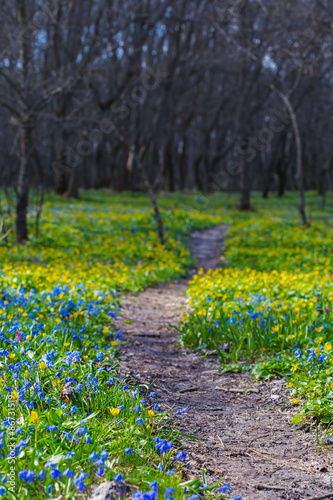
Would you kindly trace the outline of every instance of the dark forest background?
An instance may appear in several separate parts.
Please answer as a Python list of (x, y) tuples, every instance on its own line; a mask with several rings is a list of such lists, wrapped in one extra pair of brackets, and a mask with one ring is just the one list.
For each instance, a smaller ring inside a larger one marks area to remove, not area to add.
[(146, 189), (147, 183), (153, 191), (199, 190), (207, 193), (222, 190), (240, 190), (242, 208), (249, 208), (251, 189), (262, 191), (266, 198), (272, 189), (282, 196), (287, 189), (317, 189), (323, 194), (331, 188), (333, 160), (332, 122), (333, 90), (332, 46), (333, 36), (333, 2), (326, 0), (168, 0), (1, 0), (0, 29), (0, 183), (3, 188), (15, 187), (17, 195), (17, 216), (23, 218), (30, 188), (53, 189), (59, 194), (77, 197), (79, 188), (110, 188), (117, 191)]

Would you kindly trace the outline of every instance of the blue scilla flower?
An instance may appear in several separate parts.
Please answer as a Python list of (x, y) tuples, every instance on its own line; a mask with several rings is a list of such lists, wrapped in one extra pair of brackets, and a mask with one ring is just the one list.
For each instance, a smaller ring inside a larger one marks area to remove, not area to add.
[(36, 473), (34, 471), (28, 470), (23, 470), (25, 471), (20, 471), (18, 475), (20, 479), (21, 479), (29, 484), (32, 484), (34, 481), (36, 477)]
[(181, 451), (177, 454), (176, 459), (181, 461), (185, 460), (186, 456), (186, 455), (187, 454), (182, 451)]
[(100, 459), (99, 459), (95, 461), (94, 465), (97, 466), (104, 466), (105, 464), (104, 465), (104, 460)]
[(74, 477), (74, 473), (72, 472), (70, 468), (68, 468), (63, 472), (63, 476), (70, 478), (73, 478)]
[(59, 479), (61, 477), (61, 473), (59, 468), (55, 467), (54, 466), (51, 470), (50, 475), (53, 479)]
[(166, 488), (164, 496), (165, 496), (165, 498), (172, 495), (175, 491), (175, 489), (171, 487), (167, 487), (169, 488)]
[(229, 491), (231, 491), (230, 484), (230, 482), (226, 484), (217, 490), (220, 492), (225, 493), (227, 493)]
[(96, 471), (96, 475), (99, 476), (103, 476), (104, 474), (104, 469), (102, 467), (98, 467), (98, 469)]
[(45, 471), (43, 470), (42, 469), (38, 476), (38, 480), (43, 481), (46, 477), (47, 475)]

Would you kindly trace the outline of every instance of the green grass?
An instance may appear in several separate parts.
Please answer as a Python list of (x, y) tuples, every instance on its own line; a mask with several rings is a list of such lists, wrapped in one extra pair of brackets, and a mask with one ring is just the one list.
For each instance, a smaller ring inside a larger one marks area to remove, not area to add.
[[(184, 478), (184, 463), (177, 457), (180, 447), (180, 436), (172, 429), (177, 409), (167, 413), (155, 406), (156, 400), (146, 386), (137, 387), (121, 378), (117, 361), (117, 347), (123, 333), (116, 328), (120, 292), (140, 290), (147, 286), (183, 276), (191, 262), (191, 257), (185, 245), (189, 231), (221, 222), (221, 215), (213, 210), (209, 215), (192, 210), (176, 208), (181, 200), (173, 196), (160, 197), (168, 242), (163, 249), (159, 243), (151, 208), (144, 194), (117, 196), (110, 193), (82, 193), (82, 199), (73, 203), (53, 195), (47, 199), (41, 219), (40, 237), (33, 237), (34, 211), (30, 211), (29, 223), (31, 236), (28, 245), (20, 246), (15, 243), (13, 233), (0, 244), (1, 269), (0, 274), (0, 396), (2, 400), (0, 430), (0, 473), (2, 481), (0, 495), (21, 500), (30, 498), (43, 499), (65, 494), (65, 498), (86, 498), (96, 486), (120, 473), (135, 490), (152, 491), (151, 498), (163, 498), (167, 488), (174, 488), (174, 499), (189, 498), (203, 486), (200, 479), (188, 482)], [(205, 497), (223, 497), (215, 492), (217, 484), (205, 490)], [(163, 438), (167, 443), (162, 453), (156, 447)]]
[(204, 350), (213, 348), (219, 354), (224, 370), (250, 369), (257, 377), (283, 376), (287, 378), (291, 404), (295, 406), (296, 422), (310, 417), (329, 425), (333, 420), (333, 279), (333, 255), (332, 248), (333, 224), (331, 198), (325, 211), (321, 206), (319, 198), (311, 192), (308, 196), (312, 215), (312, 223), (310, 228), (301, 227), (297, 212), (292, 208), (296, 201), (295, 196), (290, 195), (284, 200), (255, 200), (255, 210), (242, 216), (230, 213), (232, 224), (227, 236), (224, 269), (195, 277), (189, 288), (189, 299), (193, 310), (184, 320), (181, 330), (183, 344)]

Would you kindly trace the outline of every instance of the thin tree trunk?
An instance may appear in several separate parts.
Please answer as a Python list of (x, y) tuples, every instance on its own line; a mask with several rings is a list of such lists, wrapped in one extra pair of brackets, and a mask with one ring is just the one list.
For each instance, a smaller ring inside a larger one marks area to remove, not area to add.
[(300, 195), (299, 209), (301, 216), (303, 224), (307, 226), (308, 223), (305, 211), (305, 198), (304, 183), (303, 172), (302, 153), (301, 140), (298, 126), (296, 116), (288, 96), (287, 96), (279, 90), (272, 86), (270, 87), (276, 91), (283, 101), (288, 110), (290, 115), (295, 136), (296, 147), (297, 155), (297, 167), (296, 180)]
[(16, 237), (18, 242), (22, 243), (28, 240), (27, 216), (28, 200), (28, 169), (29, 141), (28, 137), (29, 133), (27, 128), (27, 124), (23, 123), (21, 127), (20, 148), (20, 156), (19, 177), (17, 191), (16, 216)]
[(20, 0), (18, 13), (19, 29), (20, 54), (22, 67), (21, 74), (21, 93), (22, 105), (20, 131), (20, 155), (19, 174), (17, 190), (16, 219), (16, 238), (19, 243), (27, 242), (28, 236), (27, 220), (28, 198), (28, 165), (30, 153), (30, 126), (28, 122), (28, 78), (29, 52), (26, 34), (26, 27), (27, 25), (25, 0)]
[(241, 155), (240, 160), (240, 210), (250, 210), (250, 187), (249, 171), (250, 165), (245, 160), (244, 155)]

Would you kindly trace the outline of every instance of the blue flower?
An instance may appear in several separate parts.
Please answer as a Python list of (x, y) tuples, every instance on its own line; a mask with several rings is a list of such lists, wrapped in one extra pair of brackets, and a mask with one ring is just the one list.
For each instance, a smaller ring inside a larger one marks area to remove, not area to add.
[(175, 491), (175, 489), (171, 487), (167, 487), (169, 488), (166, 488), (165, 495), (164, 493), (165, 498), (172, 495)]
[(182, 451), (181, 451), (177, 454), (176, 459), (181, 461), (185, 460), (186, 456), (186, 455), (187, 454)]
[(105, 465), (103, 460), (101, 459), (100, 459), (96, 461), (94, 465), (97, 466), (103, 466)]
[(88, 458), (92, 461), (94, 461), (99, 458), (99, 456), (95, 451), (91, 453)]
[(25, 471), (20, 471), (18, 475), (20, 479), (21, 479), (29, 484), (32, 484), (34, 481), (36, 477), (36, 473), (34, 471), (28, 470), (23, 470)]
[(116, 481), (122, 481), (123, 479), (122, 475), (120, 473), (116, 475), (115, 474), (114, 479)]
[(176, 414), (181, 414), (185, 413), (188, 409), (189, 408), (182, 408), (184, 409), (180, 409), (176, 411)]
[(130, 455), (132, 452), (131, 448), (126, 448), (125, 450), (125, 454), (128, 455)]
[(53, 479), (57, 479), (61, 477), (61, 473), (59, 469), (59, 468), (54, 467), (54, 469), (53, 467), (50, 473), (50, 475)]
[(100, 454), (100, 458), (103, 460), (107, 460), (108, 458), (108, 453), (106, 451), (102, 451)]
[(83, 481), (84, 480), (80, 480), (77, 478), (73, 480), (73, 484), (75, 484), (77, 489), (77, 491), (82, 492), (87, 489), (87, 487)]
[(162, 463), (161, 462), (158, 466), (158, 468), (159, 472), (163, 472), (164, 471), (164, 467)]
[(45, 471), (43, 470), (42, 469), (38, 476), (38, 480), (43, 481), (46, 477), (47, 475)]
[(142, 418), (137, 418), (136, 420), (136, 424), (137, 422), (140, 426), (145, 424), (144, 423), (144, 422)]
[(75, 474), (72, 472), (70, 468), (68, 468), (63, 472), (63, 476), (70, 478), (74, 477)]
[(230, 484), (230, 482), (226, 484), (217, 490), (223, 493), (226, 493), (227, 491), (231, 491)]
[(166, 475), (175, 475), (176, 474), (174, 469), (170, 469), (170, 470), (166, 472)]

